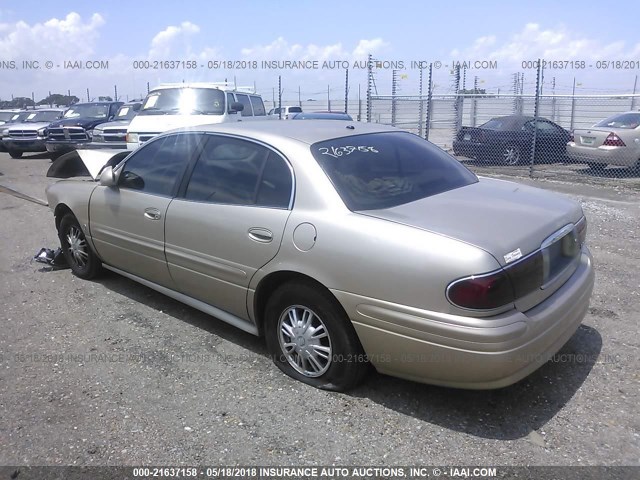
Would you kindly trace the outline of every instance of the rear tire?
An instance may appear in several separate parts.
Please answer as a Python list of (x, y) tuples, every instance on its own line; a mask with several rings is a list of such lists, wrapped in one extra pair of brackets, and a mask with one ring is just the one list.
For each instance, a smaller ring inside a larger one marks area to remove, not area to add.
[(517, 145), (513, 144), (504, 145), (501, 151), (501, 159), (503, 164), (511, 166), (518, 165), (520, 162), (521, 156), (520, 149)]
[(20, 151), (10, 150), (8, 152), (11, 157), (11, 158), (16, 159), (22, 158), (23, 154), (24, 153)]
[(272, 294), (267, 303), (265, 311), (265, 334), (267, 346), (275, 364), (286, 374), (295, 379), (317, 388), (335, 391), (345, 391), (358, 385), (366, 375), (369, 365), (365, 354), (352, 324), (337, 300), (327, 291), (311, 283), (295, 283), (291, 282), (281, 286)]
[(58, 235), (65, 258), (73, 273), (80, 278), (88, 280), (97, 276), (102, 270), (102, 265), (96, 254), (92, 251), (80, 226), (77, 220), (73, 214), (69, 213), (62, 218), (58, 231)]

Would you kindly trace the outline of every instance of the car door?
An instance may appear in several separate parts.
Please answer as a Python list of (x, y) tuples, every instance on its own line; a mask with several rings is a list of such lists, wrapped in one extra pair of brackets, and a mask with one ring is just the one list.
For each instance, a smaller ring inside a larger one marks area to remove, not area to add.
[(164, 244), (165, 214), (182, 178), (191, 158), (196, 155), (198, 146), (203, 139), (202, 135), (194, 133), (183, 133), (161, 137), (146, 144), (126, 159), (122, 166), (117, 167), (118, 182), (116, 187), (97, 186), (90, 200), (90, 228), (96, 249), (101, 258), (108, 264), (158, 284), (169, 287), (173, 286), (166, 263)]
[(220, 135), (207, 135), (208, 139), (184, 189), (169, 206), (166, 216), (165, 248), (170, 274), (181, 292), (248, 321), (246, 300), (249, 283), (254, 273), (277, 254), (292, 204), (294, 180), (291, 167), (283, 157), (272, 149), (253, 141)]
[(563, 160), (566, 152), (566, 145), (569, 139), (569, 134), (561, 127), (550, 121), (542, 119), (538, 119), (535, 123), (537, 128), (536, 137), (536, 160), (540, 162), (548, 162)]

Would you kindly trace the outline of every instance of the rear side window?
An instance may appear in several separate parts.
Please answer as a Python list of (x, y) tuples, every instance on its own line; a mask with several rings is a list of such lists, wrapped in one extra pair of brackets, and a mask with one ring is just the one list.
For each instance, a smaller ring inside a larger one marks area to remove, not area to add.
[(293, 106), (295, 107), (289, 107), (289, 113), (300, 113), (302, 112), (302, 108), (301, 107), (297, 107)]
[(264, 105), (261, 97), (255, 96), (251, 96), (250, 99), (251, 103), (253, 107), (254, 116), (265, 116), (266, 114)]
[(227, 137), (220, 137), (211, 135), (194, 168), (185, 193), (185, 199), (195, 201), (239, 205), (250, 205), (280, 208), (288, 208), (292, 191), (292, 182), (291, 171), (283, 158), (261, 145), (244, 140)]
[(244, 109), (243, 109), (241, 114), (243, 117), (246, 116), (252, 116), (252, 110), (251, 103), (249, 99), (248, 95), (242, 94), (236, 94), (237, 100), (244, 105)]
[(477, 182), (477, 177), (463, 166), (454, 158), (436, 146), (413, 134), (402, 132), (386, 132), (345, 137), (317, 143), (311, 146), (311, 152), (330, 179), (347, 207), (353, 211), (389, 208), (414, 201)]

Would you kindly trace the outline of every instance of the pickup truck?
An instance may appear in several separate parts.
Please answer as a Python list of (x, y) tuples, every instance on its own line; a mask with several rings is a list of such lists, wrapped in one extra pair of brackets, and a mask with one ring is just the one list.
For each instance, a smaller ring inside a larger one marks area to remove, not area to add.
[(55, 158), (65, 153), (84, 147), (92, 141), (93, 129), (98, 125), (113, 120), (118, 109), (122, 106), (124, 102), (91, 102), (72, 105), (64, 114), (63, 118), (51, 124), (47, 129), (46, 149)]

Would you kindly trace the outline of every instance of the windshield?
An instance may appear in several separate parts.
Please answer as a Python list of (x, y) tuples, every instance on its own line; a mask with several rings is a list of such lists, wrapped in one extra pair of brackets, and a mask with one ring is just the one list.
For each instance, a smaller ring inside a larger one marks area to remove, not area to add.
[(38, 112), (33, 112), (28, 115), (24, 121), (26, 123), (48, 122), (52, 122), (56, 120), (60, 117), (61, 113), (60, 111), (36, 111)]
[(136, 114), (138, 110), (135, 110), (133, 105), (122, 105), (117, 112), (113, 120), (129, 120), (133, 118)]
[(147, 96), (139, 113), (141, 115), (184, 114), (195, 114), (222, 115), (225, 111), (225, 96), (223, 91), (217, 89), (203, 88), (171, 88), (153, 91)]
[(5, 121), (5, 122), (11, 119), (15, 114), (14, 112), (0, 112), (0, 121)]
[(389, 208), (414, 201), (477, 182), (477, 177), (463, 166), (454, 158), (436, 146), (413, 134), (402, 132), (386, 132), (345, 137), (317, 143), (311, 146), (312, 154), (328, 176), (347, 207), (353, 211)]
[(626, 129), (634, 129), (640, 126), (640, 113), (625, 113), (612, 116), (600, 122), (595, 125), (597, 127), (604, 127)]
[(34, 112), (28, 111), (23, 111), (25, 112), (14, 113), (10, 120), (9, 121), (13, 123), (17, 123), (22, 122), (31, 114)]
[(108, 117), (109, 109), (109, 105), (105, 105), (79, 104), (70, 107), (64, 114), (64, 118), (76, 118), (80, 117), (101, 119)]

